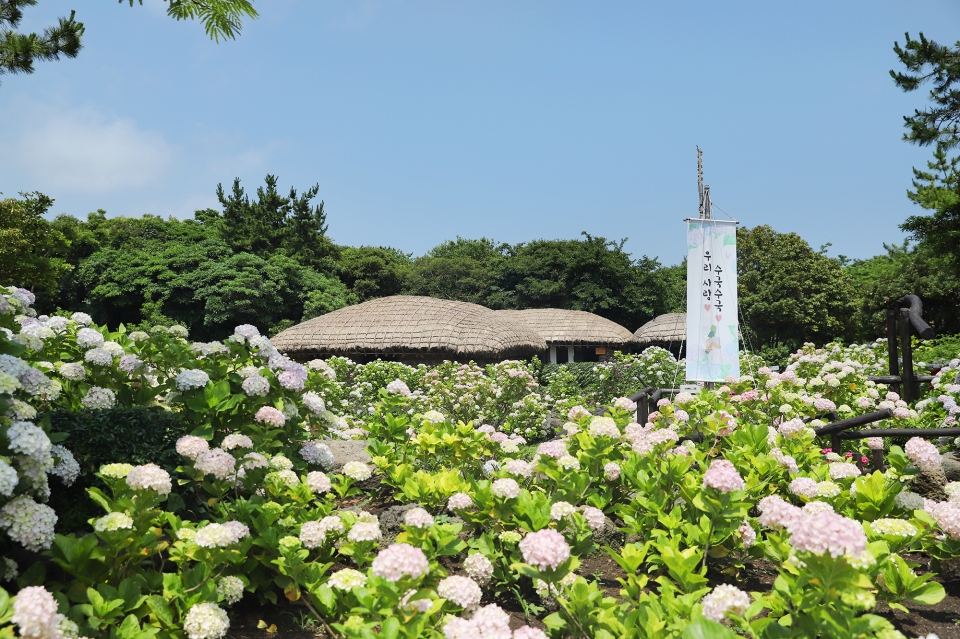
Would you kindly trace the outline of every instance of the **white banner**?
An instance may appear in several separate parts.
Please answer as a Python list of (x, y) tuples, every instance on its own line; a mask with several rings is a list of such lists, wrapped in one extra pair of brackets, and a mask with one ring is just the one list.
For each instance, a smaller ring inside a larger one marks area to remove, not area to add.
[(686, 379), (690, 381), (721, 382), (728, 376), (739, 377), (739, 342), (737, 296), (736, 237), (737, 223), (733, 221), (694, 219), (686, 221), (688, 249), (687, 264), (687, 322)]

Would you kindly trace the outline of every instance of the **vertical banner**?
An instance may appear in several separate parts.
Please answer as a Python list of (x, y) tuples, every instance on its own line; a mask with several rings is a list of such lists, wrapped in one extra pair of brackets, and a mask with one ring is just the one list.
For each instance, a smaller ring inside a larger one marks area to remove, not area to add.
[(721, 382), (728, 376), (739, 377), (739, 342), (737, 296), (736, 237), (737, 222), (707, 219), (686, 219), (688, 248), (687, 265), (687, 319), (686, 379), (690, 381)]

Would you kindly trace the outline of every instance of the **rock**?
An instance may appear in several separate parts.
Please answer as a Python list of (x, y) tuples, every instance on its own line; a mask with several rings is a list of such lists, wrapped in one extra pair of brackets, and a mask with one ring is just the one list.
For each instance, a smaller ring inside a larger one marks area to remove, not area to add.
[(366, 450), (367, 442), (363, 440), (336, 440), (331, 439), (322, 441), (330, 450), (333, 455), (334, 461), (333, 467), (329, 470), (333, 472), (338, 472), (344, 464), (353, 461), (357, 461), (365, 463), (369, 463), (373, 460)]
[(625, 542), (625, 536), (623, 532), (618, 529), (613, 521), (609, 517), (605, 519), (604, 528), (593, 532), (593, 540), (597, 545), (601, 547), (600, 553), (604, 555), (607, 554), (601, 549), (606, 545), (618, 551), (622, 549)]
[(948, 498), (944, 490), (947, 480), (942, 467), (932, 472), (924, 471), (914, 477), (910, 485), (910, 489), (923, 497), (936, 501), (946, 501)]
[(942, 455), (943, 468), (946, 480), (949, 481), (960, 481), (960, 456), (958, 456), (956, 452), (949, 452)]
[(557, 418), (549, 417), (544, 420), (543, 425), (544, 430), (547, 436), (555, 435), (560, 432), (565, 422)]
[(418, 503), (415, 502), (411, 503), (392, 506), (383, 511), (379, 516), (381, 528), (385, 536), (389, 536), (393, 538), (402, 530), (402, 526), (405, 514), (409, 511), (422, 506)]

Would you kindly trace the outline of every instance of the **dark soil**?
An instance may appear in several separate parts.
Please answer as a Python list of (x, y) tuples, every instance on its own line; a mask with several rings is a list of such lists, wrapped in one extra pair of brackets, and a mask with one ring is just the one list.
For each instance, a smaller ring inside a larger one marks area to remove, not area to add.
[[(321, 625), (314, 622), (304, 606), (286, 602), (278, 605), (258, 606), (253, 596), (234, 607), (228, 639), (312, 639), (326, 637)], [(934, 633), (942, 639), (960, 639), (960, 580), (943, 582), (947, 596), (937, 605), (927, 606), (908, 603), (909, 613), (893, 610), (885, 605), (879, 605), (873, 612), (889, 619), (895, 627), (909, 637), (923, 636)], [(730, 583), (749, 592), (769, 592), (777, 573), (774, 565), (768, 561), (749, 559), (739, 571), (711, 570), (708, 574), (711, 587), (724, 583)], [(595, 580), (607, 596), (619, 597), (620, 583), (616, 580), (627, 576), (618, 564), (605, 554), (597, 554), (583, 559), (578, 573)], [(515, 629), (525, 624), (545, 630), (543, 623), (537, 618), (527, 619), (522, 607), (514, 597), (508, 596), (493, 601), (511, 616), (511, 627)], [(908, 558), (921, 564), (917, 573), (925, 572), (926, 559), (919, 555), (912, 555)], [(444, 558), (445, 567), (452, 572), (457, 571), (459, 565), (450, 558)], [(538, 597), (531, 591), (521, 593), (528, 601), (539, 602)], [(550, 613), (542, 612), (541, 617)]]
[(314, 621), (306, 607), (290, 604), (259, 606), (254, 597), (248, 595), (245, 599), (234, 606), (230, 630), (226, 635), (227, 639), (311, 639), (327, 636), (320, 625)]

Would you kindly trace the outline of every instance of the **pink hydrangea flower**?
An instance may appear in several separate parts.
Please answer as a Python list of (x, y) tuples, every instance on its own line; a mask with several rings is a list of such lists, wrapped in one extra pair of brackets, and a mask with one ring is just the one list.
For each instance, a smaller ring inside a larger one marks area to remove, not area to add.
[(537, 454), (553, 457), (558, 459), (568, 454), (565, 442), (557, 440), (542, 443), (538, 447)]
[(904, 451), (909, 458), (920, 467), (922, 471), (931, 472), (941, 467), (942, 461), (939, 451), (933, 444), (922, 438), (918, 437), (914, 437), (909, 440), (904, 447)]
[(372, 571), (374, 575), (381, 577), (390, 582), (395, 582), (406, 576), (418, 578), (426, 574), (429, 569), (429, 563), (422, 550), (404, 543), (390, 545), (379, 553), (372, 563)]
[(480, 587), (472, 578), (455, 575), (446, 578), (440, 581), (437, 587), (437, 593), (441, 598), (446, 599), (465, 609), (472, 609), (479, 605), (482, 597), (482, 592)]
[(278, 428), (284, 426), (286, 420), (282, 412), (274, 407), (270, 406), (264, 406), (259, 409), (255, 415), (254, 419), (258, 422), (268, 424)]
[(525, 562), (541, 570), (554, 570), (570, 557), (570, 547), (562, 534), (552, 529), (544, 529), (527, 535), (519, 544), (522, 555)]
[(615, 462), (609, 462), (604, 465), (604, 475), (609, 481), (613, 481), (619, 478), (621, 471), (620, 465)]
[(456, 493), (448, 499), (447, 510), (454, 511), (473, 507), (473, 502), (470, 496), (464, 493)]
[(704, 617), (717, 622), (725, 622), (727, 612), (741, 615), (751, 602), (750, 595), (732, 585), (720, 584), (712, 592), (705, 596), (701, 602)]
[(785, 528), (789, 529), (792, 524), (802, 516), (802, 510), (799, 508), (787, 502), (777, 495), (770, 495), (760, 500), (758, 507), (761, 513), (759, 520), (761, 525), (771, 528)]
[(12, 622), (19, 627), (21, 637), (38, 639), (60, 637), (59, 624), (62, 616), (58, 614), (58, 605), (52, 594), (41, 586), (30, 586), (20, 590), (14, 599), (13, 608)]
[(179, 454), (194, 460), (209, 449), (208, 441), (198, 436), (187, 435), (178, 439), (176, 443), (176, 450)]
[(820, 555), (828, 553), (833, 557), (847, 556), (858, 557), (866, 550), (867, 539), (861, 523), (829, 511), (825, 511), (814, 515), (804, 514), (790, 525), (790, 542), (794, 549)]
[(704, 475), (703, 480), (703, 486), (713, 488), (721, 492), (727, 493), (745, 489), (745, 483), (734, 465), (728, 460), (719, 459), (712, 462), (709, 468)]
[(941, 530), (953, 540), (960, 541), (960, 503), (953, 501), (949, 501), (927, 505), (926, 509), (929, 513), (936, 521)]
[(813, 479), (805, 477), (798, 477), (790, 482), (789, 489), (793, 494), (811, 499), (817, 496), (818, 490), (818, 482)]

